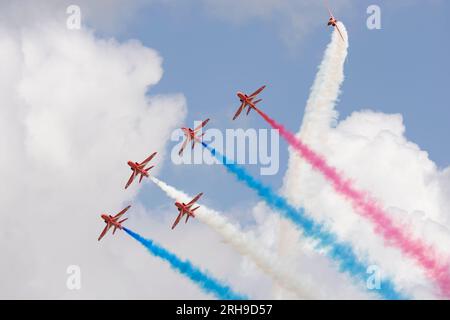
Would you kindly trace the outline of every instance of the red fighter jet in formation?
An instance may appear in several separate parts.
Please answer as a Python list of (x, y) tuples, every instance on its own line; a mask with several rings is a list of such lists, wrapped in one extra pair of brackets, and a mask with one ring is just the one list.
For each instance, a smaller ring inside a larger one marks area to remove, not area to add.
[(247, 116), (252, 109), (256, 109), (256, 104), (263, 100), (261, 99), (254, 101), (254, 100), (258, 94), (262, 92), (265, 88), (266, 86), (264, 85), (250, 95), (245, 94), (241, 92), (237, 92), (237, 95), (240, 100), (241, 104), (239, 108), (233, 118), (234, 121), (246, 107), (248, 107), (247, 114)]
[(208, 123), (210, 119), (209, 118), (205, 120), (202, 123), (194, 129), (184, 127), (180, 129), (183, 131), (186, 138), (180, 150), (179, 151), (179, 155), (181, 156), (188, 142), (191, 141), (192, 143), (192, 150), (194, 147), (196, 142), (200, 141), (202, 137), (203, 137), (205, 133), (201, 134), (200, 136), (196, 136), (197, 133)]
[(126, 218), (119, 221), (120, 217), (132, 206), (129, 206), (124, 209), (114, 216), (109, 215), (105, 214), (102, 214), (101, 217), (104, 221), (106, 224), (105, 228), (103, 230), (98, 239), (99, 242), (109, 230), (112, 227), (114, 227), (113, 234), (115, 233), (116, 229), (118, 229), (122, 230), (123, 228), (121, 224), (129, 218)]
[(180, 221), (184, 215), (186, 215), (186, 219), (185, 224), (188, 221), (189, 217), (195, 217), (194, 213), (200, 206), (195, 207), (197, 208), (191, 209), (191, 208), (194, 204), (203, 194), (204, 193), (200, 193), (192, 199), (189, 203), (185, 204), (186, 203), (181, 203), (177, 201), (175, 204), (179, 212), (179, 214), (176, 219), (173, 225), (172, 224), (172, 229), (174, 229)]
[(149, 170), (153, 168), (155, 166), (150, 166), (149, 168), (145, 168), (145, 167), (153, 158), (157, 153), (158, 152), (155, 152), (151, 155), (141, 163), (130, 161), (127, 162), (133, 172), (127, 183), (125, 187), (126, 190), (139, 174), (140, 176), (139, 182), (140, 184), (144, 176), (149, 178)]
[(346, 42), (345, 41), (341, 32), (337, 24), (338, 20), (334, 17), (328, 6), (327, 8), (330, 15), (329, 21), (328, 22), (328, 26), (332, 26), (338, 30), (340, 36), (344, 42)]

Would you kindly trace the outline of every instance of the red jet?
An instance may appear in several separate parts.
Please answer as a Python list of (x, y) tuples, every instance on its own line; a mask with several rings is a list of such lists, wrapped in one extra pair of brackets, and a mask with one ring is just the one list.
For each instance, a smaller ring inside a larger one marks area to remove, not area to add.
[(181, 156), (186, 146), (189, 141), (192, 141), (192, 149), (194, 148), (195, 144), (195, 142), (197, 142), (203, 137), (205, 133), (201, 134), (200, 136), (196, 136), (196, 133), (202, 129), (209, 121), (211, 119), (207, 118), (209, 119), (204, 120), (201, 124), (194, 129), (184, 127), (180, 129), (183, 130), (186, 139), (183, 144), (178, 154)]
[(128, 218), (118, 221), (119, 219), (131, 206), (127, 206), (127, 207), (114, 216), (109, 215), (105, 214), (102, 214), (101, 217), (104, 221), (106, 224), (105, 228), (103, 230), (98, 239), (99, 242), (109, 230), (112, 227), (114, 227), (113, 234), (115, 233), (116, 229), (118, 229), (122, 230), (123, 228), (121, 224), (128, 219)]
[(194, 212), (196, 210), (201, 206), (197, 206), (196, 208), (192, 209), (191, 208), (194, 203), (199, 200), (199, 199), (203, 194), (204, 193), (199, 193), (198, 195), (193, 198), (188, 204), (177, 202), (175, 204), (179, 212), (179, 214), (176, 219), (173, 225), (172, 224), (172, 229), (174, 229), (184, 215), (186, 214), (186, 219), (185, 224), (188, 221), (189, 217), (195, 217)]
[(328, 22), (328, 26), (332, 26), (336, 28), (339, 33), (340, 36), (344, 42), (346, 42), (345, 41), (341, 32), (337, 24), (338, 20), (334, 17), (330, 9), (327, 6), (328, 12), (329, 10), (330, 17)]
[(127, 162), (133, 172), (127, 183), (125, 187), (126, 190), (134, 180), (139, 173), (140, 175), (139, 184), (142, 180), (144, 176), (149, 178), (149, 170), (153, 168), (155, 166), (149, 166), (151, 167), (145, 169), (145, 167), (153, 158), (157, 153), (156, 151), (141, 163), (130, 161)]
[(256, 104), (263, 100), (261, 99), (254, 101), (253, 101), (259, 93), (260, 93), (264, 90), (266, 86), (264, 85), (257, 90), (249, 96), (248, 95), (241, 92), (237, 92), (237, 95), (240, 100), (241, 104), (234, 117), (233, 118), (234, 121), (248, 105), (247, 116), (252, 109), (252, 108), (256, 109)]

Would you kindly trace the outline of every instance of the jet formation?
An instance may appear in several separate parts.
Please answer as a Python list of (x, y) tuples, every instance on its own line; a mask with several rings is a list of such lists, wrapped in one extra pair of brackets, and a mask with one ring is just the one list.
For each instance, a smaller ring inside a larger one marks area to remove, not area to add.
[[(267, 86), (263, 85), (249, 95), (239, 91), (236, 94), (239, 99), (240, 104), (232, 120), (236, 120), (245, 109), (247, 116), (252, 109), (259, 110), (257, 106), (262, 100), (257, 97)], [(127, 163), (132, 171), (132, 173), (125, 186), (126, 190), (139, 175), (139, 183), (141, 183), (144, 177), (149, 178), (150, 174), (150, 170), (155, 167), (153, 165), (146, 168), (150, 161), (156, 156), (157, 152), (154, 152), (142, 162), (128, 161)], [(171, 227), (172, 231), (176, 227), (183, 217), (186, 216), (185, 224), (187, 223), (190, 217), (195, 218), (195, 211), (201, 207), (197, 205), (195, 208), (192, 208), (197, 201), (202, 197), (203, 193), (198, 193), (191, 201), (187, 203), (176, 201), (175, 205), (178, 211), (178, 215)], [(185, 139), (178, 153), (180, 157), (189, 143), (191, 143), (191, 149), (194, 149), (196, 143), (201, 142), (205, 133), (199, 133), (211, 119), (207, 118), (199, 125), (193, 129), (185, 127), (180, 128), (184, 132)], [(113, 229), (113, 235), (117, 229), (123, 230), (122, 224), (129, 218), (121, 219), (122, 216), (130, 209), (131, 205), (129, 205), (114, 216), (104, 213), (100, 216), (106, 224), (97, 241), (100, 241), (112, 227)], [(330, 16), (328, 22), (328, 26), (334, 27), (338, 32), (342, 40), (346, 42), (339, 28), (337, 20), (329, 8), (327, 8)]]

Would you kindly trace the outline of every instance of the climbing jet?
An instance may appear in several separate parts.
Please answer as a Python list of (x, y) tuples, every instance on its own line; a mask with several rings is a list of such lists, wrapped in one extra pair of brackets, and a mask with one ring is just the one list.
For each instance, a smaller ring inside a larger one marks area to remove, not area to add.
[(340, 36), (344, 42), (346, 42), (345, 41), (341, 32), (337, 24), (338, 20), (334, 17), (328, 6), (327, 8), (330, 15), (330, 17), (328, 21), (328, 26), (332, 26), (336, 28), (339, 33)]
[(209, 118), (205, 120), (202, 123), (194, 129), (189, 128), (185, 128), (185, 127), (181, 128), (186, 138), (180, 149), (178, 154), (181, 156), (185, 148), (189, 141), (191, 141), (192, 145), (191, 149), (193, 149), (195, 145), (195, 142), (199, 142), (204, 135), (206, 133), (204, 133), (199, 136), (195, 135), (209, 122)]
[(141, 163), (130, 161), (126, 163), (130, 166), (130, 168), (133, 172), (128, 181), (125, 187), (126, 190), (139, 174), (140, 176), (139, 182), (140, 184), (144, 176), (149, 178), (149, 170), (153, 168), (155, 166), (150, 166), (149, 168), (145, 168), (145, 167), (153, 158), (157, 153), (158, 152), (155, 152), (152, 154), (146, 159)]
[(173, 225), (172, 224), (172, 229), (174, 229), (180, 221), (185, 214), (186, 216), (185, 224), (188, 221), (189, 217), (195, 217), (194, 212), (201, 206), (198, 206), (192, 209), (191, 208), (194, 204), (203, 194), (204, 193), (200, 193), (192, 199), (189, 203), (185, 204), (186, 203), (181, 203), (177, 201), (175, 204), (179, 212), (179, 213)]
[(240, 100), (241, 104), (239, 108), (233, 118), (234, 121), (248, 105), (247, 116), (252, 109), (252, 108), (256, 109), (256, 104), (263, 100), (261, 99), (254, 101), (254, 100), (258, 94), (262, 92), (265, 88), (266, 86), (264, 85), (250, 95), (245, 94), (241, 92), (237, 92), (237, 95)]
[(127, 207), (114, 216), (109, 215), (105, 214), (102, 214), (101, 217), (104, 221), (106, 225), (99, 237), (98, 240), (99, 241), (104, 237), (111, 227), (114, 227), (113, 234), (115, 233), (116, 229), (118, 229), (122, 230), (123, 228), (121, 224), (129, 218), (126, 218), (119, 221), (120, 217), (132, 206), (127, 206)]

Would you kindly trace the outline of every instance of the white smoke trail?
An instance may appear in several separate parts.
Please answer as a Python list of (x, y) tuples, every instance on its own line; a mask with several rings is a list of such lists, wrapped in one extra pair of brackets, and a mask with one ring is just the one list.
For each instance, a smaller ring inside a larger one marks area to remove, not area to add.
[[(348, 177), (355, 181), (362, 190), (367, 190), (382, 203), (395, 220), (407, 226), (413, 233), (444, 251), (448, 252), (449, 232), (445, 226), (448, 222), (447, 204), (449, 197), (444, 181), (448, 181), (448, 169), (440, 170), (423, 149), (405, 137), (405, 128), (401, 115), (389, 115), (368, 110), (355, 112), (350, 116), (336, 123), (337, 113), (335, 109), (344, 76), (343, 72), (347, 48), (338, 44), (344, 44), (335, 33), (323, 60), (311, 92), (298, 136), (325, 157)], [(369, 254), (371, 261), (383, 268), (383, 273), (390, 276), (398, 286), (411, 291), (410, 296), (422, 299), (429, 299), (435, 297), (435, 292), (432, 286), (421, 270), (412, 261), (400, 258), (396, 249), (387, 247), (381, 238), (373, 232), (373, 225), (358, 216), (345, 200), (340, 198), (322, 177), (307, 165), (292, 152), (282, 191), (292, 204), (302, 206), (319, 221), (326, 221), (330, 223), (330, 228), (343, 240), (353, 244), (356, 249)], [(290, 226), (281, 225), (280, 256), (284, 257), (283, 252), (290, 252), (290, 257), (299, 249), (295, 239), (290, 235)], [(347, 37), (344, 25), (338, 24), (341, 29)]]
[[(368, 110), (356, 112), (335, 124), (337, 113), (335, 109), (342, 83), (344, 79), (343, 73), (347, 47), (338, 46), (341, 41), (336, 33), (326, 52), (311, 92), (301, 128), (297, 134), (304, 141), (329, 160), (331, 164), (343, 172), (363, 190), (366, 190), (382, 203), (395, 220), (403, 224), (419, 237), (425, 239), (447, 253), (449, 234), (445, 225), (448, 225), (448, 194), (449, 169), (440, 170), (424, 150), (405, 137), (405, 126), (400, 114), (385, 114)], [(292, 204), (304, 207), (316, 220), (328, 223), (330, 228), (342, 240), (353, 244), (356, 250), (368, 254), (371, 261), (383, 269), (383, 274), (390, 276), (398, 286), (410, 292), (410, 296), (421, 299), (435, 298), (435, 290), (423, 272), (410, 259), (402, 259), (397, 249), (387, 247), (383, 240), (373, 232), (373, 225), (361, 218), (345, 200), (338, 196), (324, 178), (300, 160), (298, 156), (292, 152), (282, 191)], [(289, 256), (301, 260), (294, 254), (300, 252), (296, 237), (290, 236), (290, 226), (284, 225), (280, 227), (281, 235), (279, 255), (284, 258), (283, 252), (288, 252)], [(301, 261), (303, 265), (308, 265), (308, 261)], [(340, 24), (340, 28), (346, 34), (344, 27)]]
[[(305, 108), (305, 112), (302, 124), (300, 130), (297, 135), (306, 143), (310, 144), (315, 138), (326, 139), (326, 134), (336, 122), (338, 114), (335, 107), (344, 78), (344, 64), (347, 56), (348, 48), (348, 36), (344, 23), (338, 22), (338, 26), (345, 41), (343, 41), (336, 29), (332, 35), (331, 41), (327, 47), (314, 82)], [(288, 190), (297, 190), (292, 188), (297, 185), (299, 175), (305, 165), (306, 165), (295, 152), (290, 152), (289, 165), (285, 176), (283, 188), (284, 193), (288, 195)]]
[(343, 41), (336, 29), (332, 35), (332, 39), (326, 50), (311, 90), (306, 106), (302, 124), (299, 133), (303, 141), (307, 142), (308, 136), (312, 135), (316, 133), (320, 134), (336, 124), (338, 115), (335, 106), (341, 91), (340, 89), (344, 81), (344, 66), (348, 51), (348, 36), (344, 23), (338, 22), (338, 26), (345, 41)]
[[(309, 144), (316, 139), (327, 139), (326, 133), (336, 122), (338, 114), (334, 107), (341, 91), (340, 89), (344, 80), (344, 65), (348, 51), (348, 36), (344, 23), (338, 22), (338, 26), (345, 40), (343, 41), (336, 29), (332, 34), (331, 41), (327, 47), (315, 78), (306, 106), (302, 124), (297, 134), (304, 142)], [(289, 190), (298, 190), (303, 187), (298, 185), (299, 177), (308, 165), (302, 161), (296, 152), (290, 151), (288, 166), (283, 185), (282, 192), (291, 202), (293, 195)], [(281, 257), (292, 255), (296, 249), (295, 245), (298, 238), (298, 233), (288, 222), (281, 220), (280, 225), (280, 234), (278, 248), (278, 252)], [(285, 296), (280, 288), (276, 288), (274, 293), (276, 297), (281, 298)], [(295, 199), (294, 203), (298, 203), (299, 199)]]
[[(300, 281), (297, 275), (294, 275), (287, 266), (279, 262), (278, 258), (265, 249), (250, 235), (243, 232), (238, 228), (217, 212), (202, 205), (196, 212), (196, 218), (210, 227), (222, 236), (226, 243), (230, 244), (241, 254), (251, 259), (262, 271), (268, 275), (280, 286), (296, 294), (297, 298), (304, 299), (313, 299), (311, 292), (313, 286), (305, 285), (306, 281)], [(152, 181), (171, 198), (177, 201), (188, 203), (192, 198), (180, 191), (170, 186), (156, 178), (151, 177)]]

